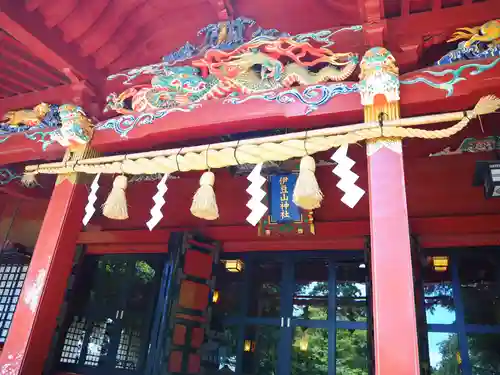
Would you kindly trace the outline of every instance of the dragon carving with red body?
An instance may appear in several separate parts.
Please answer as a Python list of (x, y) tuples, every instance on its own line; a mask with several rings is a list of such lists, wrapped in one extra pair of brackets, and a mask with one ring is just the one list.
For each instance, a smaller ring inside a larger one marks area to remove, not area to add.
[(271, 40), (267, 38), (257, 38), (230, 51), (215, 49), (208, 50), (201, 59), (192, 61), (190, 66), (162, 66), (156, 69), (150, 85), (136, 86), (128, 89), (118, 95), (114, 92), (108, 96), (106, 110), (114, 110), (120, 113), (143, 112), (177, 107), (207, 100), (222, 98), (235, 95), (243, 95), (288, 88), (297, 85), (305, 85), (344, 81), (355, 71), (358, 61), (357, 55), (350, 53), (335, 53), (326, 48), (313, 46), (307, 42), (299, 42), (290, 37), (282, 37)]

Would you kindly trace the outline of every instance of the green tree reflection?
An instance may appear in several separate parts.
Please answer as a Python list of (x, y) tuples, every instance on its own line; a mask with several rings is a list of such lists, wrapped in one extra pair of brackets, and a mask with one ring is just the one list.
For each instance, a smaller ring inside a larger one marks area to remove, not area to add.
[[(328, 373), (328, 329), (306, 329), (302, 327), (297, 327), (292, 352), (292, 375), (306, 375), (315, 374), (320, 375)], [(338, 329), (336, 336), (336, 366), (338, 375), (368, 375), (368, 351), (367, 332), (363, 330), (350, 330)], [(362, 297), (364, 293), (364, 285), (352, 282), (346, 282), (337, 284), (337, 295), (342, 297), (342, 303), (338, 305), (337, 319), (341, 320), (358, 321), (366, 320), (366, 299)], [(316, 283), (312, 288), (310, 283), (302, 286), (298, 294), (312, 296), (327, 295), (327, 283)], [(307, 319), (327, 320), (327, 307), (310, 305), (307, 309)], [(300, 345), (306, 336), (307, 348)]]
[[(465, 308), (464, 317), (465, 323), (491, 325), (500, 321), (500, 292), (498, 283), (482, 280), (474, 282), (463, 283), (461, 290), (462, 301)], [(500, 334), (468, 334), (468, 346), (469, 358), (474, 375), (500, 375)], [(432, 370), (432, 375), (460, 375), (461, 358), (464, 354), (459, 351), (458, 335), (454, 334), (439, 344), (440, 361)], [(425, 286), (426, 295), (438, 294), (451, 297), (449, 299), (443, 298), (425, 307), (428, 312), (433, 313), (438, 305), (452, 312), (455, 308), (451, 300), (453, 291), (450, 282)]]

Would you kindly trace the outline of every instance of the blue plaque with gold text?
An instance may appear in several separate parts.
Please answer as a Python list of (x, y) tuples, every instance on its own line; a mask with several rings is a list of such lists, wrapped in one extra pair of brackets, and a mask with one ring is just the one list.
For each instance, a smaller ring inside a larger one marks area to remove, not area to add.
[(299, 208), (293, 201), (293, 192), (297, 179), (297, 175), (292, 173), (288, 174), (274, 175), (269, 177), (269, 182), (270, 218), (270, 222), (279, 224), (283, 223), (298, 222), (302, 221), (301, 212)]

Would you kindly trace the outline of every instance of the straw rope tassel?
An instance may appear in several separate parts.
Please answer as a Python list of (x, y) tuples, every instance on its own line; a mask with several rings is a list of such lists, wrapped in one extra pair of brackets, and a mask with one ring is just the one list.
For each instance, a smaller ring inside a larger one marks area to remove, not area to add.
[(200, 179), (200, 186), (194, 195), (193, 200), (190, 211), (196, 217), (207, 220), (215, 220), (219, 217), (218, 206), (217, 206), (215, 193), (213, 188), (215, 181), (215, 175), (210, 171), (206, 171), (208, 172), (204, 172)]
[(309, 210), (315, 209), (320, 207), (323, 198), (323, 194), (316, 179), (315, 174), (316, 165), (313, 157), (307, 155), (301, 158), (299, 175), (293, 193), (293, 202), (298, 206), (304, 209)]
[(114, 180), (112, 189), (108, 197), (103, 206), (103, 215), (110, 219), (119, 220), (123, 220), (128, 219), (128, 212), (126, 196), (127, 181), (127, 177), (123, 175), (119, 175)]
[(26, 187), (32, 187), (36, 185), (37, 185), (37, 180), (36, 175), (35, 173), (25, 172), (22, 177), (21, 180), (22, 185)]
[[(312, 154), (343, 145), (382, 137), (437, 139), (450, 137), (462, 130), (475, 117), (494, 112), (500, 107), (500, 100), (492, 95), (480, 98), (474, 110), (391, 120), (386, 117), (382, 128), (378, 122), (378, 118), (372, 116), (378, 113), (373, 109), (367, 114), (373, 117), (372, 122), (294, 133), (243, 140), (238, 143), (234, 141), (210, 145), (210, 168), (220, 168), (240, 164), (255, 164), (268, 161), (282, 161), (303, 155), (304, 137), (307, 137), (307, 153)], [(79, 161), (60, 162), (26, 166), (24, 171), (27, 175), (24, 180), (33, 181), (36, 174), (60, 174), (78, 172), (91, 174), (104, 173), (118, 173), (139, 174), (146, 170), (150, 173), (171, 173), (179, 170), (179, 163), (182, 171), (203, 170), (207, 169), (206, 145), (200, 145), (179, 149), (145, 152), (136, 154), (95, 157)], [(418, 129), (409, 127), (453, 121), (460, 121), (451, 127), (435, 130)], [(238, 162), (234, 157), (234, 147), (238, 147)], [(386, 112), (389, 116), (394, 108), (388, 108)]]

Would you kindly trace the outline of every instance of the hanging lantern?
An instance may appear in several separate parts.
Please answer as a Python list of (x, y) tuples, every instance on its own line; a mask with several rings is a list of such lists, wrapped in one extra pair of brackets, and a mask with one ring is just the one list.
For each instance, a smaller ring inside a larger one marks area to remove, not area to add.
[(247, 352), (254, 352), (255, 350), (255, 341), (249, 340), (245, 340), (244, 343), (244, 351)]
[(218, 290), (214, 290), (212, 296), (212, 302), (215, 304), (219, 301), (220, 295)]
[(434, 256), (431, 258), (432, 264), (432, 266), (435, 272), (446, 272), (448, 268), (449, 262), (449, 258), (446, 256)]
[(226, 260), (225, 262), (225, 266), (226, 270), (230, 272), (237, 273), (242, 272), (244, 268), (244, 264), (242, 260), (238, 259), (234, 259), (236, 260)]

